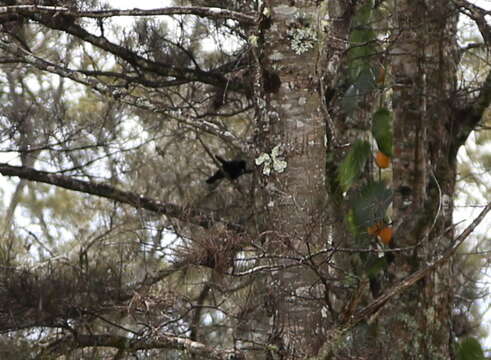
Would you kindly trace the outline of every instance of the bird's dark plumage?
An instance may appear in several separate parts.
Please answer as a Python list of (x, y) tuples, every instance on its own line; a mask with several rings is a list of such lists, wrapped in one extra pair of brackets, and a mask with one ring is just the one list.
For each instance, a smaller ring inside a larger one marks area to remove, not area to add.
[(232, 180), (236, 179), (245, 173), (249, 172), (251, 171), (246, 170), (246, 161), (242, 160), (233, 160), (229, 161), (225, 160), (218, 156), (215, 157), (222, 163), (222, 168), (216, 171), (215, 174), (206, 180), (207, 184), (212, 184), (219, 180), (223, 178), (228, 178)]

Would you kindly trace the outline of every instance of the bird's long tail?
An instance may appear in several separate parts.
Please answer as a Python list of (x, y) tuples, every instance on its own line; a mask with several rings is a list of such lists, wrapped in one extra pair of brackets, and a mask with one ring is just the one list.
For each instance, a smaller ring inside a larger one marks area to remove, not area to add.
[(221, 179), (224, 178), (224, 175), (222, 171), (217, 171), (215, 174), (206, 180), (206, 183), (211, 184), (212, 184)]

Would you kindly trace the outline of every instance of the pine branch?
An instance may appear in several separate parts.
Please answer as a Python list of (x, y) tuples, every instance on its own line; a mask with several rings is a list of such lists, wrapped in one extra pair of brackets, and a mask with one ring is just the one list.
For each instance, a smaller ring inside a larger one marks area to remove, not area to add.
[[(0, 163), (0, 174), (7, 176), (13, 176), (32, 181), (40, 182), (57, 186), (67, 189), (76, 191), (101, 197), (138, 208), (144, 209), (159, 214), (174, 218), (181, 221), (198, 225), (204, 228), (209, 228), (214, 224), (223, 220), (215, 216), (208, 211), (205, 212), (198, 209), (185, 208), (171, 203), (166, 203), (146, 197), (132, 192), (120, 190), (113, 186), (107, 184), (85, 181), (68, 176), (33, 169), (28, 167), (14, 166), (3, 163)], [(240, 231), (240, 225), (223, 222), (229, 230)]]
[(223, 129), (213, 122), (169, 111), (164, 107), (160, 106), (149, 101), (145, 97), (134, 95), (132, 90), (121, 86), (116, 86), (108, 84), (102, 81), (98, 76), (111, 76), (114, 78), (120, 78), (126, 81), (131, 82), (139, 83), (145, 86), (156, 87), (162, 87), (174, 85), (178, 85), (178, 81), (155, 81), (150, 85), (146, 79), (139, 77), (135, 77), (131, 78), (123, 74), (102, 72), (98, 73), (64, 67), (37, 56), (25, 49), (19, 47), (14, 44), (5, 42), (0, 40), (0, 49), (15, 56), (15, 60), (8, 61), (15, 63), (25, 63), (33, 66), (39, 69), (71, 80), (87, 87), (101, 94), (112, 98), (122, 103), (155, 113), (165, 114), (166, 118), (171, 119), (198, 130), (212, 134), (232, 144), (245, 152), (246, 145), (231, 132)]
[[(245, 94), (250, 94), (250, 85), (237, 81), (232, 81), (222, 74), (215, 71), (204, 71), (197, 69), (177, 66), (163, 62), (154, 61), (141, 56), (135, 52), (125, 47), (110, 41), (103, 36), (99, 36), (92, 34), (76, 23), (76, 17), (81, 13), (75, 12), (71, 12), (68, 9), (62, 10), (56, 7), (57, 11), (52, 10), (50, 14), (32, 10), (32, 6), (28, 7), (29, 11), (21, 7), (21, 10), (17, 9), (18, 14), (44, 25), (49, 28), (65, 32), (98, 48), (110, 53), (126, 62), (142, 72), (153, 73), (168, 80), (170, 77), (179, 83), (194, 82), (194, 81), (215, 86), (221, 88), (226, 88), (230, 90)], [(7, 9), (10, 16), (13, 7), (0, 7), (0, 9)]]

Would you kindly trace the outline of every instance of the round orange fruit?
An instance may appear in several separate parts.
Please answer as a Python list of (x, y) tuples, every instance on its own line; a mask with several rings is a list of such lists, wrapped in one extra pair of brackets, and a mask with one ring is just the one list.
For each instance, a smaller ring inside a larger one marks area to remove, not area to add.
[(393, 235), (393, 231), (391, 227), (385, 227), (378, 232), (377, 235), (380, 241), (386, 245), (387, 245), (391, 242)]
[(386, 155), (380, 151), (376, 152), (375, 161), (378, 167), (381, 168), (385, 168), (389, 167), (390, 161), (390, 157)]

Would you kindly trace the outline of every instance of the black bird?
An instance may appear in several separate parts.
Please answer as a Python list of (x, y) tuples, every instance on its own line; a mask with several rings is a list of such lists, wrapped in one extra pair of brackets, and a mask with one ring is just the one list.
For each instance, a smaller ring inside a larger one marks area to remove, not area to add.
[(217, 170), (214, 175), (207, 179), (205, 183), (212, 184), (219, 180), (223, 178), (228, 178), (232, 180), (236, 179), (242, 175), (252, 171), (246, 169), (246, 160), (234, 160), (228, 161), (216, 155), (216, 158), (222, 165), (221, 169)]

